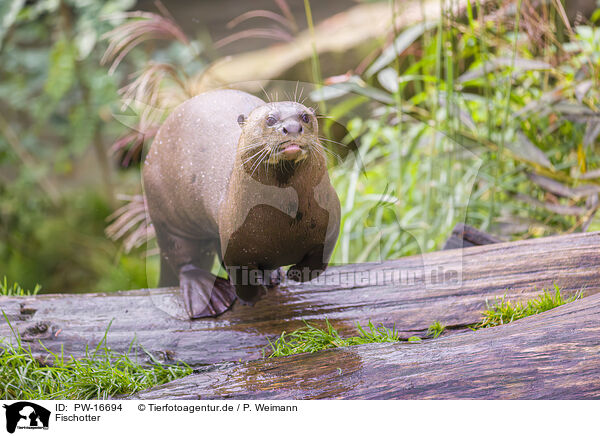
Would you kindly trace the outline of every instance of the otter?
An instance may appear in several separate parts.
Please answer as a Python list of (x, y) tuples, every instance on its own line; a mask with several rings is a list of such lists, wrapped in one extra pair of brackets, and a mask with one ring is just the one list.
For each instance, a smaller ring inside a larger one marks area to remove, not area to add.
[[(295, 101), (268, 102), (247, 93), (235, 90), (215, 90), (193, 97), (175, 108), (160, 128), (147, 154), (143, 169), (143, 183), (149, 215), (155, 230), (160, 253), (160, 287), (179, 286), (182, 290), (185, 307), (190, 318), (217, 316), (231, 307), (237, 297), (244, 303), (253, 304), (264, 295), (268, 286), (277, 284), (281, 266), (289, 266), (287, 277), (298, 282), (314, 279), (326, 268), (338, 237), (340, 221), (340, 202), (329, 178), (325, 150), (319, 140), (317, 118), (312, 110)], [(216, 277), (210, 273), (216, 254), (229, 278)]]

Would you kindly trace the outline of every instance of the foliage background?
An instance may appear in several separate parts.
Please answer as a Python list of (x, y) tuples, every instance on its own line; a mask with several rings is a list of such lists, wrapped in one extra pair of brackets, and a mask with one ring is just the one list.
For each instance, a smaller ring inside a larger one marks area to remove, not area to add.
[[(441, 1), (442, 20), (394, 30), (350, 71), (337, 71), (314, 53), (303, 72), (280, 79), (310, 81), (320, 87), (311, 94), (311, 101), (334, 120), (347, 126), (360, 149), (360, 162), (351, 158), (332, 167), (332, 178), (343, 204), (342, 234), (333, 259), (338, 263), (385, 259), (439, 249), (455, 223), (462, 221), (509, 239), (600, 229), (596, 214), (600, 181), (598, 154), (600, 123), (599, 111), (600, 13), (574, 16), (565, 2), (523, 0), (482, 2), (473, 0), (465, 10), (458, 10), (454, 1)], [(162, 5), (155, 6), (155, 15), (124, 14), (137, 8), (134, 0), (43, 0), (35, 2), (6, 0), (0, 6), (0, 273), (30, 289), (40, 282), (47, 291), (106, 291), (153, 286), (156, 274), (156, 257), (146, 260), (145, 227), (139, 196), (124, 207), (117, 194), (139, 195), (139, 161), (162, 117), (175, 103), (200, 91), (199, 78), (226, 48), (270, 28), (265, 36), (280, 41), (294, 40), (304, 27), (313, 30), (310, 1), (303, 2), (303, 16), (290, 13), (285, 1), (275, 1), (268, 17), (250, 14), (243, 38), (213, 43), (201, 29), (196, 35), (186, 35)], [(325, 122), (324, 128), (334, 142), (349, 142)], [(106, 237), (107, 218), (117, 210), (115, 225), (108, 230), (117, 240)], [(389, 3), (391, 17), (401, 13), (400, 6)], [(323, 70), (336, 72), (334, 77), (321, 77)], [(267, 20), (269, 25), (255, 24), (257, 19)]]

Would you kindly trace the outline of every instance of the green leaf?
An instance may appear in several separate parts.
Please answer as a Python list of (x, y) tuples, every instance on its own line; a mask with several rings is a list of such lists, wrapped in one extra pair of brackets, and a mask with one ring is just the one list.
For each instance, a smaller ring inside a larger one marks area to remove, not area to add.
[(378, 73), (378, 80), (381, 85), (388, 91), (394, 93), (398, 91), (399, 87), (399, 78), (397, 73), (395, 69), (391, 68), (385, 68)]
[(75, 45), (76, 45), (78, 54), (77, 59), (82, 60), (88, 57), (95, 45), (97, 41), (97, 33), (93, 26), (91, 22), (85, 21), (80, 27), (80, 28), (75, 39)]
[(20, 11), (24, 7), (25, 1), (23, 0), (2, 0), (0, 3), (0, 47), (2, 46), (2, 42), (7, 31), (14, 23)]
[(330, 100), (336, 98), (352, 93), (352, 94), (365, 96), (375, 100), (386, 104), (390, 104), (394, 103), (394, 100), (390, 94), (381, 90), (368, 85), (358, 78), (353, 75), (348, 81), (327, 86), (312, 91), (309, 96), (315, 102)]
[(407, 29), (398, 36), (394, 42), (394, 43), (387, 47), (377, 59), (373, 63), (366, 72), (366, 76), (369, 77), (373, 75), (388, 65), (399, 55), (413, 43), (427, 30), (437, 26), (438, 22), (428, 22), (426, 23), (421, 23)]
[(507, 144), (508, 148), (516, 155), (547, 168), (552, 168), (552, 165), (545, 153), (536, 146), (521, 132), (517, 132), (515, 143)]
[(499, 57), (485, 62), (473, 68), (458, 77), (457, 82), (461, 84), (481, 77), (503, 67), (514, 67), (515, 70), (523, 71), (546, 70), (552, 69), (552, 65), (543, 61), (518, 58), (513, 59), (508, 57)]
[(74, 82), (75, 78), (75, 61), (77, 51), (73, 44), (61, 38), (54, 46), (50, 54), (50, 61), (48, 77), (44, 88), (47, 95), (58, 101), (70, 89)]

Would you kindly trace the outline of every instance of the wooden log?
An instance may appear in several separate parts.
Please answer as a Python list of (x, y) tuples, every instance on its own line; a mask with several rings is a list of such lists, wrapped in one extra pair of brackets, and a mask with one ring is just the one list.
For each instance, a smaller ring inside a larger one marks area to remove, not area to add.
[[(343, 334), (355, 333), (356, 322), (366, 326), (368, 321), (396, 328), (402, 338), (424, 334), (431, 322), (441, 321), (452, 333), (478, 322), (487, 300), (504, 295), (513, 300), (525, 300), (537, 296), (543, 288), (559, 285), (566, 297), (582, 289), (587, 296), (600, 291), (600, 232), (576, 234), (428, 253), (385, 262), (332, 267), (318, 280), (303, 284), (289, 284), (273, 290), (253, 307), (236, 304), (232, 310), (215, 319), (188, 320), (186, 316), (179, 289), (139, 290), (106, 294), (44, 295), (24, 298), (0, 297), (0, 307), (37, 356), (44, 358), (48, 353), (38, 344), (38, 338), (52, 351), (80, 357), (84, 355), (86, 346), (95, 347), (102, 339), (108, 326), (112, 322), (107, 338), (108, 345), (115, 352), (126, 352), (133, 341), (164, 361), (180, 360), (196, 366), (225, 361), (249, 360), (262, 357), (269, 340), (304, 325), (303, 320), (312, 321), (328, 319)], [(12, 334), (4, 319), (0, 319), (0, 336), (13, 341)]]
[(369, 344), (274, 359), (265, 359), (224, 367), (216, 364), (202, 372), (135, 394), (132, 398), (145, 400), (168, 399), (319, 399), (327, 398), (348, 399), (600, 399), (600, 295), (594, 295), (552, 310), (501, 326), (413, 343)]
[(460, 248), (497, 243), (502, 242), (499, 238), (467, 225), (463, 223), (458, 223), (452, 231), (450, 236), (444, 245), (443, 250)]

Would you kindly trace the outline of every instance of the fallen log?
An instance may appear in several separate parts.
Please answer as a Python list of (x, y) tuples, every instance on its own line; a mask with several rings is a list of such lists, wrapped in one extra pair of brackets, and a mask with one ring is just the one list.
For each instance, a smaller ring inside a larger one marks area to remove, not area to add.
[(594, 295), (543, 313), (501, 326), (413, 343), (369, 344), (274, 359), (266, 359), (228, 366), (214, 365), (199, 373), (135, 394), (131, 398), (144, 400), (169, 399), (394, 399), (600, 399), (600, 295)]
[(463, 223), (458, 223), (452, 231), (450, 236), (441, 249), (445, 250), (490, 244), (502, 242), (499, 238), (467, 225)]
[[(249, 91), (261, 91), (260, 82), (256, 78), (264, 80), (282, 78), (286, 73), (310, 58), (315, 49), (321, 60), (326, 56), (332, 57), (336, 62), (323, 62), (323, 65), (336, 65), (335, 70), (323, 72), (334, 74), (354, 68), (356, 63), (346, 61), (352, 52), (362, 47), (369, 52), (375, 49), (373, 42), (392, 33), (392, 13), (389, 4), (361, 3), (316, 25), (313, 34), (307, 29), (298, 33), (291, 42), (283, 42), (263, 49), (245, 52), (221, 59), (195, 78), (195, 91), (210, 89), (228, 84), (236, 84), (236, 88), (243, 88)], [(424, 21), (431, 22), (440, 19), (440, 5), (434, 0), (421, 1), (409, 0), (401, 3), (397, 13), (395, 27), (401, 29)], [(469, 2), (463, 0), (459, 0), (456, 6), (458, 10), (463, 10)], [(307, 82), (311, 80), (300, 68), (298, 73)]]
[[(218, 362), (256, 359), (262, 357), (269, 340), (304, 325), (303, 320), (319, 323), (326, 318), (343, 334), (355, 333), (356, 322), (364, 326), (369, 322), (396, 328), (402, 338), (424, 334), (431, 322), (440, 321), (453, 333), (479, 321), (487, 300), (504, 295), (517, 302), (535, 297), (544, 289), (558, 284), (566, 297), (582, 290), (585, 296), (600, 292), (600, 233), (594, 232), (495, 244), (429, 253), (384, 262), (333, 267), (317, 280), (302, 284), (290, 283), (272, 291), (252, 308), (236, 303), (232, 310), (215, 319), (188, 320), (186, 316), (179, 289), (162, 289), (127, 291), (107, 294), (43, 295), (32, 297), (0, 297), (0, 307), (35, 355), (42, 359), (49, 357), (39, 340), (51, 351), (81, 357), (87, 346), (94, 348), (102, 339), (110, 322), (107, 344), (115, 352), (126, 353), (133, 341), (165, 362), (182, 360), (194, 367)], [(0, 337), (15, 341), (5, 320), (0, 318)], [(143, 359), (148, 357), (142, 352), (136, 352)]]

